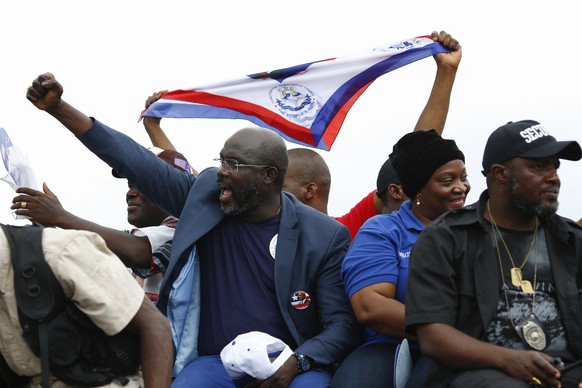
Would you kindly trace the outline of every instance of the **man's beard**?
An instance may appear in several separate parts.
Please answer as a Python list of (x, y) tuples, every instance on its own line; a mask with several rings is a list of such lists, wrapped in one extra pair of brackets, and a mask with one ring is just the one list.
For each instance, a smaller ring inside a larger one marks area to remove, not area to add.
[(259, 176), (253, 180), (246, 186), (242, 188), (232, 188), (232, 200), (230, 206), (221, 205), (222, 210), (225, 215), (239, 215), (249, 210), (257, 208), (262, 201), (263, 197), (263, 193), (259, 188)]
[(558, 201), (551, 203), (545, 203), (540, 200), (535, 200), (529, 201), (525, 200), (522, 192), (521, 187), (515, 180), (511, 175), (512, 193), (512, 201), (515, 206), (519, 209), (523, 211), (527, 215), (532, 216), (536, 216), (543, 218), (550, 216), (556, 213), (558, 209), (559, 205)]

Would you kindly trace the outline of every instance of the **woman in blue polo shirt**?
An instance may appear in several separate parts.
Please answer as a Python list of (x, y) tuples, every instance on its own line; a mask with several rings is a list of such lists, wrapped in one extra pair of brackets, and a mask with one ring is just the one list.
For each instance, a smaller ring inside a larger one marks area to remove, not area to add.
[(402, 137), (394, 147), (390, 159), (402, 184), (403, 191), (411, 199), (403, 203), (399, 211), (370, 218), (359, 230), (347, 253), (342, 266), (342, 277), (355, 314), (366, 330), (366, 342), (346, 358), (334, 376), (332, 387), (393, 387), (394, 361), (396, 348), (403, 338), (409, 338), (413, 361), (418, 358), (420, 352), (416, 340), (404, 334), (405, 294), (410, 253), (419, 235), (429, 223), (445, 212), (463, 207), (470, 186), (467, 177), (463, 154), (452, 140), (443, 139), (435, 130), (413, 132)]

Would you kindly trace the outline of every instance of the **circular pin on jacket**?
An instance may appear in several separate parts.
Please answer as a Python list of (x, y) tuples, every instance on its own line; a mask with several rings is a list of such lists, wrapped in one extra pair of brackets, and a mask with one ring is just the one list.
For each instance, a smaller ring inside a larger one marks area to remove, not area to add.
[(291, 295), (291, 303), (294, 308), (300, 310), (302, 310), (308, 307), (311, 303), (311, 299), (310, 295), (306, 292), (302, 290), (298, 290)]

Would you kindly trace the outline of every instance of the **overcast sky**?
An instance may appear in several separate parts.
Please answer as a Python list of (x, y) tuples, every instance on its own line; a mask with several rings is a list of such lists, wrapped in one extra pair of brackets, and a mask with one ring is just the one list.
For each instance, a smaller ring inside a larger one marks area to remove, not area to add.
[[(580, 15), (573, 1), (445, 1), (339, 1), (289, 2), (267, 1), (103, 1), (96, 2), (78, 1), (42, 1), (3, 2), (0, 6), (1, 66), (0, 123), (15, 144), (26, 152), (41, 184), (46, 181), (66, 209), (82, 217), (114, 228), (127, 229), (125, 197), (126, 181), (113, 178), (108, 167), (85, 148), (56, 120), (32, 106), (25, 98), (26, 88), (40, 73), (52, 72), (65, 88), (63, 98), (87, 114), (131, 136), (145, 146), (151, 145), (138, 118), (147, 97), (157, 90), (187, 88), (250, 74), (351, 53), (444, 29), (460, 40), (464, 54), (457, 76), (444, 137), (454, 139), (465, 153), (472, 190), (467, 202), (476, 201), (485, 184), (480, 168), (485, 141), (492, 130), (509, 121), (532, 119), (542, 122), (558, 140), (582, 140), (581, 54), (577, 45)], [(430, 57), (380, 77), (354, 104), (330, 152), (320, 151), (330, 167), (333, 181), (329, 208), (330, 215), (341, 215), (375, 187), (377, 172), (398, 139), (413, 128), (430, 92), (437, 65)], [(161, 124), (176, 146), (198, 170), (211, 165), (226, 140), (236, 130), (252, 124), (242, 120), (164, 119)], [(582, 218), (580, 163), (564, 161), (560, 170), (562, 181), (559, 213), (572, 219)], [(9, 209), (14, 193), (8, 185), (0, 181), (0, 222), (16, 224)], [(288, 148), (300, 147), (288, 142)]]

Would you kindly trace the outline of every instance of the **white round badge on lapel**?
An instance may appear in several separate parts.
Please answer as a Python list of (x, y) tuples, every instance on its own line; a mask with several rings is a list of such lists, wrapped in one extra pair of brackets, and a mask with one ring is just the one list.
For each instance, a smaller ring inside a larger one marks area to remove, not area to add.
[(275, 259), (277, 243), (278, 238), (278, 234), (276, 234), (271, 240), (269, 246), (269, 250), (271, 255), (273, 259)]
[(309, 294), (305, 291), (301, 290), (298, 290), (291, 295), (291, 303), (294, 308), (300, 310), (302, 310), (310, 306), (311, 302), (311, 298)]

